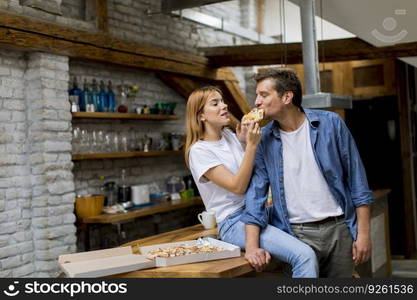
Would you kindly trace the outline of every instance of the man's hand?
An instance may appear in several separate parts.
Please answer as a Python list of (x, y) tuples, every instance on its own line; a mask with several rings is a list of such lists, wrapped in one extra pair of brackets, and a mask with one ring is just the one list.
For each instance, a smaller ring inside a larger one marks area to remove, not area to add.
[(246, 249), (245, 256), (245, 257), (252, 266), (253, 267), (254, 267), (257, 272), (261, 272), (265, 267), (271, 260), (271, 255), (265, 250), (261, 248), (253, 248), (249, 249)]
[(358, 235), (357, 240), (353, 242), (352, 250), (353, 260), (356, 266), (357, 265), (366, 262), (369, 258), (371, 254), (371, 248), (372, 248), (370, 236), (369, 234), (362, 234), (358, 233)]

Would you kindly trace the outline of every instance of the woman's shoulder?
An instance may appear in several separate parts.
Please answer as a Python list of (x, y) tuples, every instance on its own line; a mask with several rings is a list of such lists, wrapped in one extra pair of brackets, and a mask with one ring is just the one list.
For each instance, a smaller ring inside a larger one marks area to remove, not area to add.
[(202, 145), (204, 144), (200, 141), (196, 141), (190, 148), (190, 153), (197, 152), (204, 150), (206, 148)]

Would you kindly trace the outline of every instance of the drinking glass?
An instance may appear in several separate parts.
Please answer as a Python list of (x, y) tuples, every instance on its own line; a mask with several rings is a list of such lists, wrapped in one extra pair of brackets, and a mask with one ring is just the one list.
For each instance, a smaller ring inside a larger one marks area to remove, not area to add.
[(76, 154), (80, 153), (81, 134), (81, 129), (78, 127), (74, 127), (73, 129), (72, 146), (72, 150), (74, 154)]

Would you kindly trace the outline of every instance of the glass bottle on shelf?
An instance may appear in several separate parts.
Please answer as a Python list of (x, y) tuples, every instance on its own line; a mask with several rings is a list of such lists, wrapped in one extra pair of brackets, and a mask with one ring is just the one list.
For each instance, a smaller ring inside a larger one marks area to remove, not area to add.
[(103, 112), (103, 105), (100, 101), (99, 96), (99, 92), (98, 85), (96, 79), (93, 79), (92, 84), (92, 94), (93, 102), (95, 107), (95, 111), (99, 112)]
[(105, 90), (105, 85), (102, 79), (100, 82), (99, 99), (99, 103), (101, 103), (104, 112), (108, 112), (109, 110), (109, 106), (107, 94)]
[(80, 111), (87, 111), (87, 100), (86, 89), (88, 85), (86, 79), (84, 79), (83, 88), (81, 91), (80, 96)]
[(78, 86), (77, 77), (74, 76), (73, 80), (73, 84), (71, 89), (69, 91), (70, 100), (73, 105), (74, 105), (74, 103), (78, 104), (78, 107), (80, 111), (85, 111), (85, 102), (80, 100), (83, 100), (81, 96), (82, 92), (82, 91)]
[(86, 106), (86, 111), (89, 112), (94, 112), (96, 111), (92, 95), (92, 92), (90, 91), (89, 84), (88, 85), (86, 78), (84, 81), (83, 92), (83, 96), (85, 100)]
[(108, 89), (107, 93), (108, 107), (108, 111), (111, 112), (116, 112), (116, 102), (115, 95), (112, 89), (112, 82), (110, 81), (109, 80), (107, 89)]

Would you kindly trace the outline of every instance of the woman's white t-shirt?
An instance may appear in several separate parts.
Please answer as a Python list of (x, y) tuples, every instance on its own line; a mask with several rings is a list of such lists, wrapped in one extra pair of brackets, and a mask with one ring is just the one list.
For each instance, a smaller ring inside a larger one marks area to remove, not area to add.
[(245, 205), (245, 200), (244, 195), (238, 195), (223, 188), (210, 181), (203, 176), (208, 170), (216, 166), (223, 165), (230, 171), (235, 174), (239, 170), (244, 154), (242, 146), (234, 133), (229, 129), (224, 129), (220, 141), (198, 141), (191, 147), (189, 157), (189, 163), (192, 175), (199, 191), (207, 211), (215, 213), (217, 223), (221, 222), (229, 215), (237, 211)]

